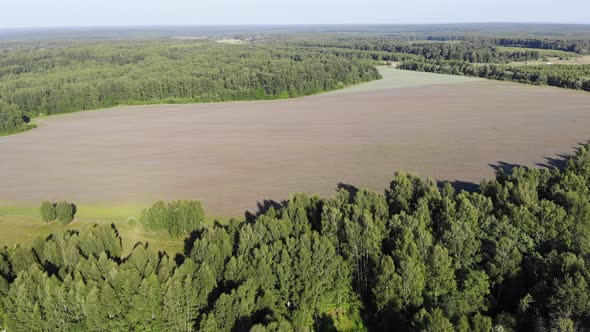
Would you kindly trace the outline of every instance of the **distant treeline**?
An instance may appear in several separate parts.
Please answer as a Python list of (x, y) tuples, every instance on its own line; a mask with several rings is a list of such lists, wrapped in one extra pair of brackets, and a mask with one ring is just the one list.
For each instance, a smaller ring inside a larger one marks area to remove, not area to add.
[[(310, 49), (319, 48), (336, 55), (359, 59), (370, 59), (376, 61), (399, 62), (402, 69), (459, 75), (466, 75), (541, 85), (548, 85), (565, 88), (590, 91), (590, 65), (568, 64), (558, 64), (530, 65), (525, 62), (544, 59), (548, 50), (588, 53), (589, 39), (571, 40), (573, 39), (524, 38), (516, 37), (512, 38), (478, 37), (469, 36), (462, 39), (440, 36), (429, 41), (415, 41), (385, 37), (363, 36), (320, 36), (315, 38), (302, 39), (298, 37), (286, 38), (286, 43)], [(566, 53), (562, 55), (556, 52), (554, 56), (567, 57), (576, 53)], [(520, 62), (517, 66), (512, 62)]]
[(398, 53), (416, 55), (428, 60), (458, 60), (473, 63), (496, 63), (512, 61), (519, 61), (536, 60), (540, 58), (540, 52), (532, 50), (525, 50), (503, 51), (492, 45), (487, 45), (481, 42), (474, 41), (446, 42), (431, 42), (417, 41), (413, 42), (401, 41), (384, 38), (372, 38), (370, 37), (364, 38), (357, 37), (348, 39), (329, 38), (316, 40), (300, 41), (295, 44), (316, 48), (340, 48), (374, 52), (379, 52)]
[(565, 88), (590, 91), (590, 65), (557, 65), (514, 66), (493, 64), (479, 65), (475, 65), (463, 62), (451, 61), (438, 61), (432, 62), (411, 60), (402, 62), (400, 66), (401, 69), (447, 74), (472, 76), (500, 80), (512, 81), (538, 85), (547, 85)]
[(539, 38), (518, 38), (494, 38), (490, 39), (491, 44), (502, 46), (532, 48), (567, 51), (582, 54), (590, 54), (590, 38), (586, 39), (561, 39)]
[(318, 50), (304, 49), (293, 50), (287, 47), (255, 45), (222, 45), (214, 42), (200, 41), (147, 41), (143, 42), (116, 42), (87, 45), (66, 45), (49, 49), (19, 50), (0, 54), (0, 131), (12, 131), (24, 126), (28, 119), (39, 114), (52, 114), (100, 108), (123, 104), (149, 103), (202, 102), (283, 98), (313, 94), (379, 78), (379, 73), (369, 62), (338, 56)]
[[(590, 328), (590, 153), (587, 145), (568, 161), (564, 170), (516, 168), (498, 172), (495, 180), (483, 181), (477, 192), (456, 192), (448, 182), (443, 185), (398, 171), (384, 194), (349, 186), (328, 199), (298, 194), (285, 203), (271, 203), (251, 219), (201, 228), (198, 223), (185, 229), (195, 229), (186, 240), (184, 254), (173, 257), (161, 252), (156, 253), (144, 244), (137, 244), (129, 256), (122, 256), (121, 239), (114, 227), (104, 225), (38, 239), (31, 245), (0, 249), (0, 327), (10, 331), (358, 331), (582, 331)], [(158, 203), (149, 210), (161, 210), (162, 220), (188, 220), (177, 215), (201, 217), (200, 206), (182, 202)]]

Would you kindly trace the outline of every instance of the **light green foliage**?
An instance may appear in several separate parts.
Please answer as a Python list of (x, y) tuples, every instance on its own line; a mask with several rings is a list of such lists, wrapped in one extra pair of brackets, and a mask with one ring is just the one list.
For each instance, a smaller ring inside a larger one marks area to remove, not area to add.
[(476, 210), (468, 199), (463, 194), (459, 194), (456, 198), (456, 200), (443, 198), (440, 205), (440, 223), (438, 223), (438, 231), (441, 235), (442, 242), (447, 249), (448, 247), (449, 255), (453, 261), (455, 269), (469, 269), (474, 264), (480, 260), (479, 254), (481, 244), (477, 236), (477, 230), (478, 216)]
[(345, 220), (344, 231), (347, 245), (344, 246), (344, 252), (346, 257), (351, 261), (355, 275), (356, 285), (361, 294), (366, 294), (369, 290), (369, 278), (370, 268), (377, 262), (380, 251), (380, 244), (382, 240), (383, 234), (371, 217), (369, 213), (365, 213), (354, 220)]
[(456, 325), (456, 331), (459, 332), (467, 332), (471, 331), (471, 330), (467, 316), (462, 315)]
[(208, 295), (216, 285), (214, 274), (206, 264), (196, 265), (190, 260), (186, 260), (173, 274), (164, 285), (163, 308), (164, 308), (163, 315), (168, 329), (176, 331), (191, 331), (195, 321), (199, 318), (201, 309), (207, 305), (208, 301)]
[(440, 194), (433, 180), (429, 178), (424, 180), (414, 175), (406, 173), (402, 171), (395, 172), (394, 178), (385, 194), (389, 205), (390, 213), (395, 214), (402, 212), (408, 212), (416, 207), (419, 199), (422, 198), (429, 200), (433, 198), (437, 198)]
[(402, 283), (401, 277), (396, 273), (393, 259), (389, 256), (384, 256), (379, 267), (376, 284), (373, 290), (373, 295), (375, 299), (378, 310), (383, 311), (385, 310), (398, 311), (403, 308), (402, 299), (400, 296), (400, 292)]
[(40, 208), (40, 213), (42, 221), (47, 222), (49, 222), (54, 221), (57, 217), (56, 209), (54, 204), (48, 201), (43, 201)]
[(423, 301), (422, 293), (425, 287), (425, 268), (416, 258), (408, 257), (400, 263), (400, 274), (402, 281), (400, 289), (400, 294), (402, 301), (403, 307), (416, 306), (420, 306)]
[(555, 323), (556, 331), (563, 332), (575, 332), (576, 328), (574, 323), (571, 319), (565, 318), (559, 318)]
[(20, 110), (18, 106), (14, 104), (10, 104), (6, 102), (2, 99), (0, 99), (0, 135), (6, 134), (10, 134), (25, 130), (30, 128), (33, 126), (28, 125), (29, 119)]
[(477, 312), (471, 320), (471, 327), (472, 325), (471, 331), (476, 332), (488, 332), (492, 331), (492, 319), (489, 317), (484, 316)]
[(585, 278), (579, 273), (579, 272), (572, 275), (574, 276), (567, 275), (561, 280), (556, 280), (553, 289), (554, 290), (553, 295), (549, 300), (549, 305), (556, 317), (561, 318), (567, 318), (572, 316), (581, 317), (586, 317), (590, 312), (590, 289)]
[(445, 316), (441, 309), (436, 308), (438, 309), (434, 309), (432, 313), (428, 312), (424, 309), (421, 309), (414, 317), (414, 324), (418, 330), (422, 331), (435, 332), (451, 332), (455, 331), (453, 325)]
[(206, 229), (202, 235), (194, 242), (190, 257), (197, 263), (206, 263), (212, 270), (216, 278), (221, 279), (227, 261), (232, 254), (233, 250), (233, 245), (231, 237), (225, 229), (221, 228), (215, 228), (213, 229)]
[(173, 236), (187, 235), (194, 231), (201, 229), (203, 226), (205, 217), (200, 201), (190, 201), (182, 200), (180, 201), (174, 201), (167, 203), (160, 201), (156, 202), (149, 208), (143, 211), (141, 217), (141, 221), (145, 228), (149, 230), (167, 230)]
[(484, 271), (477, 271), (473, 270), (467, 275), (464, 282), (456, 296), (456, 312), (459, 314), (466, 314), (479, 311), (487, 307), (486, 299), (490, 292), (490, 287), (489, 278)]
[(446, 248), (436, 245), (433, 249), (428, 259), (427, 271), (428, 271), (426, 290), (426, 294), (436, 307), (439, 302), (440, 297), (454, 293), (456, 290), (455, 271), (453, 267), (452, 261), (448, 254), (448, 250)]
[(55, 210), (57, 218), (58, 221), (63, 224), (68, 224), (73, 221), (75, 213), (75, 208), (73, 204), (65, 201), (59, 201), (55, 206)]

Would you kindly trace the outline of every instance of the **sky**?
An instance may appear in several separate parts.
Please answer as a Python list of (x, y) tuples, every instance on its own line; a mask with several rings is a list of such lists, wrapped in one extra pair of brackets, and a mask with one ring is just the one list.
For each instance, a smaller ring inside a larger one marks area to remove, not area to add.
[(293, 0), (289, 1), (273, 0), (9, 0), (0, 0), (0, 28), (35, 27), (108, 26), (169, 25), (229, 25), (272, 24), (386, 24), (431, 23), (499, 22), (570, 23), (590, 23), (590, 0), (389, 0)]

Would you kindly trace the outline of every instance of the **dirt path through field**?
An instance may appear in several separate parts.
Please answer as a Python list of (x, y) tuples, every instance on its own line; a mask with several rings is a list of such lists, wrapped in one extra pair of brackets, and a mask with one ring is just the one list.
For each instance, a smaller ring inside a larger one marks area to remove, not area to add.
[(45, 199), (65, 199), (79, 203), (100, 204), (131, 202), (149, 203), (159, 199), (202, 199), (208, 213), (220, 215), (243, 215), (244, 211), (256, 209), (256, 202), (269, 198), (277, 200), (287, 198), (290, 193), (302, 191), (327, 195), (333, 193), (340, 182), (382, 190), (395, 170), (405, 169), (438, 179), (478, 182), (483, 178), (493, 176), (492, 164), (500, 162), (534, 165), (571, 151), (578, 144), (590, 139), (590, 94), (553, 88), (543, 88), (501, 82), (480, 81), (309, 97), (269, 102), (240, 102), (213, 104), (141, 106), (72, 114), (46, 119), (46, 124), (32, 131), (0, 139), (0, 200), (36, 204)]

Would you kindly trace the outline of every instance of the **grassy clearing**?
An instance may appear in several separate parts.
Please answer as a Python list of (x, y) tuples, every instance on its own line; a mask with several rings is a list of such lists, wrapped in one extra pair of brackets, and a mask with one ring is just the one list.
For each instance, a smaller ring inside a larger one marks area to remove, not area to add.
[[(109, 205), (82, 205), (77, 207), (78, 211), (74, 222), (65, 226), (55, 222), (47, 224), (40, 220), (38, 207), (22, 205), (5, 204), (0, 205), (0, 246), (12, 246), (18, 244), (29, 244), (39, 237), (45, 237), (51, 234), (71, 230), (80, 230), (91, 227), (96, 224), (111, 223), (115, 224), (122, 238), (123, 252), (128, 254), (137, 242), (147, 243), (156, 250), (164, 251), (171, 255), (182, 253), (184, 246), (184, 238), (173, 238), (165, 232), (149, 232), (137, 223), (133, 224), (128, 221), (132, 219), (138, 219), (145, 205), (137, 204)], [(215, 222), (226, 223), (230, 218), (209, 216), (206, 220), (206, 224), (211, 225)]]
[(549, 62), (555, 64), (581, 65), (590, 64), (590, 55), (582, 55), (572, 52), (563, 51), (559, 50), (550, 50), (529, 48), (509, 47), (498, 47), (498, 49), (508, 52), (525, 51), (538, 51), (542, 59), (530, 61), (517, 61), (509, 63), (516, 66), (529, 65), (545, 65)]
[[(584, 56), (580, 56), (573, 58), (567, 58), (551, 57), (544, 59), (532, 61), (527, 61), (511, 62), (510, 64), (515, 66), (532, 65), (546, 65), (548, 61), (554, 64), (575, 65), (586, 65), (590, 64), (590, 58), (589, 54)], [(481, 64), (484, 65), (486, 64)]]
[(496, 48), (501, 51), (508, 52), (518, 52), (531, 51), (535, 51), (539, 53), (541, 57), (556, 57), (575, 58), (581, 56), (578, 54), (573, 52), (569, 52), (560, 50), (538, 49), (534, 48), (510, 47), (504, 47), (500, 46)]
[(416, 41), (411, 41), (408, 43), (413, 44), (458, 44), (464, 42), (460, 40), (414, 40)]
[(430, 73), (396, 69), (384, 66), (377, 67), (383, 78), (381, 80), (377, 80), (352, 86), (339, 90), (326, 93), (329, 94), (337, 94), (374, 91), (395, 88), (404, 88), (426, 86), (432, 85), (449, 84), (471, 82), (481, 80), (478, 78), (461, 76)]
[(36, 128), (36, 124), (32, 123), (29, 123), (24, 126), (14, 130), (0, 130), (0, 137), (3, 136), (8, 136), (20, 133), (26, 131)]

